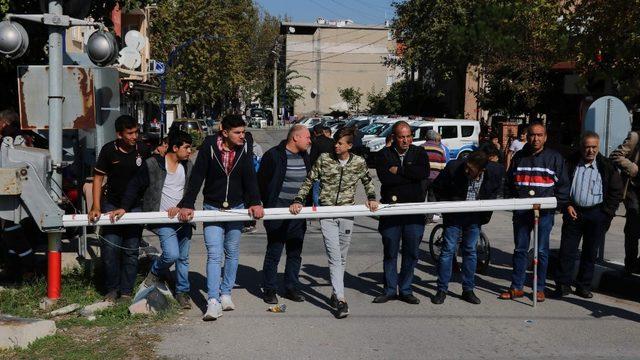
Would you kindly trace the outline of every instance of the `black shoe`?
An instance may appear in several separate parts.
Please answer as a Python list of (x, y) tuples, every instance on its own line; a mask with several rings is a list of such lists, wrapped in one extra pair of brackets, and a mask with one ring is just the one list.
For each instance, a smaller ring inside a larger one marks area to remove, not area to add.
[(192, 308), (191, 301), (191, 299), (189, 295), (185, 293), (177, 293), (176, 295), (176, 299), (180, 307), (187, 310)]
[(559, 299), (570, 294), (571, 294), (572, 291), (570, 286), (561, 284), (558, 284), (553, 294), (553, 298)]
[(399, 300), (409, 304), (419, 304), (420, 302), (420, 300), (418, 298), (411, 294), (406, 294), (408, 295), (401, 295), (399, 296)]
[(108, 293), (105, 296), (103, 300), (103, 301), (107, 302), (116, 303), (119, 297), (118, 291), (117, 290), (113, 290)]
[(593, 296), (592, 292), (584, 288), (580, 287), (576, 287), (575, 292), (574, 292), (577, 296), (588, 299), (592, 298)]
[(347, 317), (349, 314), (349, 310), (348, 305), (347, 303), (343, 301), (339, 301), (337, 305), (337, 310), (335, 314), (336, 318), (341, 319)]
[(293, 289), (289, 289), (285, 292), (284, 297), (289, 299), (295, 302), (304, 302), (305, 300), (304, 296), (297, 290)]
[(443, 304), (446, 298), (447, 294), (445, 291), (439, 290), (438, 290), (434, 297), (430, 301), (434, 304)]
[(275, 289), (265, 289), (264, 292), (263, 297), (263, 301), (268, 304), (278, 304), (278, 300), (277, 296), (276, 291)]
[(463, 291), (461, 297), (464, 300), (472, 304), (480, 304), (481, 302), (481, 300), (477, 297), (473, 291), (474, 290), (466, 290), (468, 291)]
[(375, 303), (385, 303), (391, 300), (395, 300), (397, 296), (393, 295), (389, 295), (383, 294), (384, 295), (380, 295), (374, 298), (372, 302)]
[(336, 295), (334, 294), (336, 293), (332, 293), (332, 294), (329, 301), (329, 305), (333, 308), (337, 308), (338, 304), (338, 300)]

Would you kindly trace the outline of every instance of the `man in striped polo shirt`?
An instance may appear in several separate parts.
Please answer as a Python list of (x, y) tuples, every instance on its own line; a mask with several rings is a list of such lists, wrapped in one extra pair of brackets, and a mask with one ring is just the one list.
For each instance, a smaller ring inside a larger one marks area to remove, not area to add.
[[(529, 126), (527, 133), (528, 144), (515, 154), (511, 162), (507, 176), (507, 188), (505, 192), (506, 197), (522, 198), (543, 197), (556, 197), (559, 209), (563, 209), (568, 202), (570, 188), (564, 159), (561, 154), (554, 150), (545, 147), (547, 136), (545, 127), (540, 123), (534, 123)], [(524, 296), (523, 290), (528, 262), (528, 253), (530, 241), (530, 235), (534, 226), (534, 210), (516, 210), (513, 214), (513, 226), (515, 247), (513, 257), (513, 265), (512, 282), (509, 290), (500, 295), (500, 299), (516, 299)], [(545, 289), (549, 247), (549, 239), (551, 230), (554, 224), (555, 209), (540, 210), (538, 234), (538, 258), (537, 281), (538, 289), (535, 295), (540, 303), (545, 300)]]
[[(307, 151), (311, 143), (310, 134), (307, 128), (302, 125), (294, 125), (290, 130), (286, 140), (267, 151), (262, 159), (258, 173), (258, 180), (262, 201), (265, 208), (288, 208), (292, 203), (306, 177), (311, 165)], [(298, 277), (301, 265), (301, 254), (306, 227), (306, 219), (292, 219), (290, 220), (276, 220), (264, 221), (268, 242), (263, 265), (264, 282), (263, 287), (263, 299), (266, 303), (273, 304), (278, 303), (277, 294), (277, 269), (283, 250), (286, 246), (286, 262), (284, 278), (285, 292), (284, 296), (296, 302), (305, 301), (299, 290)]]
[(592, 132), (587, 132), (582, 136), (580, 151), (576, 153), (567, 160), (568, 173), (571, 185), (569, 206), (564, 211), (558, 270), (556, 274), (556, 290), (555, 295), (558, 299), (571, 293), (572, 277), (580, 241), (583, 240), (579, 269), (575, 283), (576, 287), (575, 294), (584, 298), (589, 298), (593, 296), (590, 290), (593, 277), (598, 248), (604, 241), (606, 233), (622, 199), (623, 191), (622, 181), (618, 172), (611, 161), (599, 153), (599, 134)]

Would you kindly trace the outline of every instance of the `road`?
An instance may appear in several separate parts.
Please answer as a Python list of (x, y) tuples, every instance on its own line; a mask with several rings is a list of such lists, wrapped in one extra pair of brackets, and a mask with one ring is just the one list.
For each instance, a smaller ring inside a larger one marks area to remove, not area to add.
[[(327, 303), (330, 292), (329, 274), (318, 221), (312, 221), (305, 239), (301, 280), (307, 301), (299, 304), (281, 298), (287, 306), (286, 313), (270, 314), (260, 297), (261, 270), (267, 238), (262, 228), (255, 234), (243, 235), (238, 276), (233, 294), (236, 310), (228, 313), (215, 322), (202, 322), (201, 317), (206, 305), (205, 265), (206, 255), (200, 224), (197, 229), (191, 248), (191, 270), (192, 296), (197, 306), (183, 314), (176, 323), (158, 330), (163, 339), (156, 347), (157, 356), (173, 359), (231, 358), (236, 359), (417, 359), (583, 358), (640, 358), (640, 304), (596, 293), (593, 299), (587, 300), (572, 295), (562, 301), (549, 299), (534, 309), (529, 298), (519, 301), (499, 301), (496, 294), (509, 285), (511, 254), (513, 249), (510, 214), (499, 211), (483, 229), (490, 239), (492, 248), (492, 264), (487, 274), (478, 276), (476, 293), (483, 302), (479, 305), (471, 305), (457, 298), (461, 291), (458, 277), (450, 286), (450, 295), (443, 305), (433, 305), (430, 301), (436, 290), (435, 268), (428, 255), (428, 247), (423, 243), (414, 283), (414, 292), (422, 302), (418, 305), (410, 305), (397, 301), (381, 304), (372, 304), (371, 299), (382, 291), (382, 246), (375, 218), (357, 218), (345, 276), (346, 295), (352, 313), (347, 319), (334, 319)], [(607, 257), (619, 260), (622, 253), (622, 232), (623, 218), (616, 218), (607, 239)], [(254, 132), (255, 137), (267, 148), (283, 136), (281, 132), (275, 134)], [(558, 248), (561, 219), (557, 218), (552, 237), (552, 248)], [(148, 242), (158, 242), (152, 237), (147, 237)], [(284, 257), (279, 270), (284, 267)]]

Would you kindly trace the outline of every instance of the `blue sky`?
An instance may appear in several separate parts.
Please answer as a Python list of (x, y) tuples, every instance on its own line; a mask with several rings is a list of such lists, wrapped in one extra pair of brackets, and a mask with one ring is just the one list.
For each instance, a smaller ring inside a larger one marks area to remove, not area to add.
[(326, 19), (350, 19), (359, 24), (383, 24), (385, 20), (385, 11), (386, 13), (386, 18), (390, 20), (393, 16), (392, 0), (254, 0), (272, 15), (288, 15), (293, 21), (302, 22), (313, 22), (319, 17), (323, 17)]

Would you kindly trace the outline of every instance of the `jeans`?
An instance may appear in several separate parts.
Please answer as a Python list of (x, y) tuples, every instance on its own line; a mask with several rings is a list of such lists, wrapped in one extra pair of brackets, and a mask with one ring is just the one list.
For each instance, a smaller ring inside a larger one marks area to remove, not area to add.
[(153, 274), (158, 276), (167, 271), (175, 262), (176, 276), (176, 292), (183, 293), (189, 293), (190, 287), (188, 276), (189, 274), (189, 255), (192, 232), (192, 226), (187, 223), (180, 224), (162, 225), (151, 229), (159, 236), (162, 252), (161, 256), (156, 259), (152, 265), (151, 270)]
[(284, 248), (286, 248), (286, 262), (284, 276), (284, 285), (286, 290), (294, 290), (298, 288), (299, 284), (298, 278), (301, 265), (301, 255), (303, 244), (304, 235), (306, 231), (306, 220), (283, 220), (278, 227), (267, 231), (267, 247), (263, 265), (263, 271), (264, 281), (263, 286), (265, 290), (277, 290), (277, 268)]
[(320, 182), (318, 181), (314, 181), (312, 188), (312, 195), (313, 205), (315, 206), (319, 206), (320, 185)]
[(344, 287), (344, 274), (346, 267), (346, 259), (352, 236), (353, 222), (353, 218), (333, 218), (329, 219), (324, 219), (320, 220), (324, 243), (327, 254), (331, 281), (333, 292), (339, 300), (345, 300)]
[[(425, 224), (425, 219), (424, 215), (407, 215), (405, 216), (392, 216), (380, 217), (379, 224), (379, 231), (382, 237), (384, 253), (383, 263), (384, 275), (384, 290), (386, 295), (395, 296), (399, 288), (400, 295), (408, 295), (412, 294), (411, 285), (413, 280), (414, 270), (418, 260), (419, 245), (422, 240)], [(400, 250), (402, 254), (402, 261), (399, 275), (397, 272), (397, 260)], [(402, 248), (399, 247), (402, 240)]]
[[(239, 260), (239, 245), (243, 222), (212, 222), (204, 223), (204, 237), (207, 253), (207, 263), (206, 267), (207, 277), (208, 299), (213, 299), (220, 300), (220, 295), (230, 295), (235, 282)], [(204, 210), (218, 210), (220, 209), (204, 203)], [(242, 204), (232, 208), (235, 210), (244, 209), (244, 205)], [(222, 272), (222, 261), (224, 255), (224, 275)]]
[(473, 290), (475, 285), (474, 279), (477, 262), (477, 245), (480, 235), (480, 226), (475, 223), (469, 223), (465, 224), (449, 224), (445, 225), (443, 243), (438, 266), (438, 278), (437, 282), (438, 290), (447, 292), (452, 272), (452, 264), (455, 258), (458, 242), (461, 237), (461, 250), (463, 259), (462, 266), (462, 285), (463, 291)]
[(579, 243), (582, 237), (583, 243), (578, 274), (576, 280), (576, 286), (589, 290), (593, 278), (595, 263), (599, 246), (604, 242), (605, 236), (610, 220), (609, 216), (598, 207), (584, 210), (576, 208), (578, 218), (574, 221), (568, 214), (564, 214), (559, 258), (559, 268), (556, 277), (556, 283), (570, 286), (577, 256)]
[[(511, 289), (522, 290), (524, 286), (528, 259), (528, 253), (531, 233), (534, 227), (534, 215), (533, 210), (518, 210), (513, 212), (513, 225), (515, 248), (513, 256), (513, 268)], [(541, 210), (540, 214), (538, 230), (538, 264), (537, 279), (538, 291), (543, 291), (546, 283), (546, 275), (548, 263), (549, 243), (550, 233), (554, 223), (554, 210)]]

